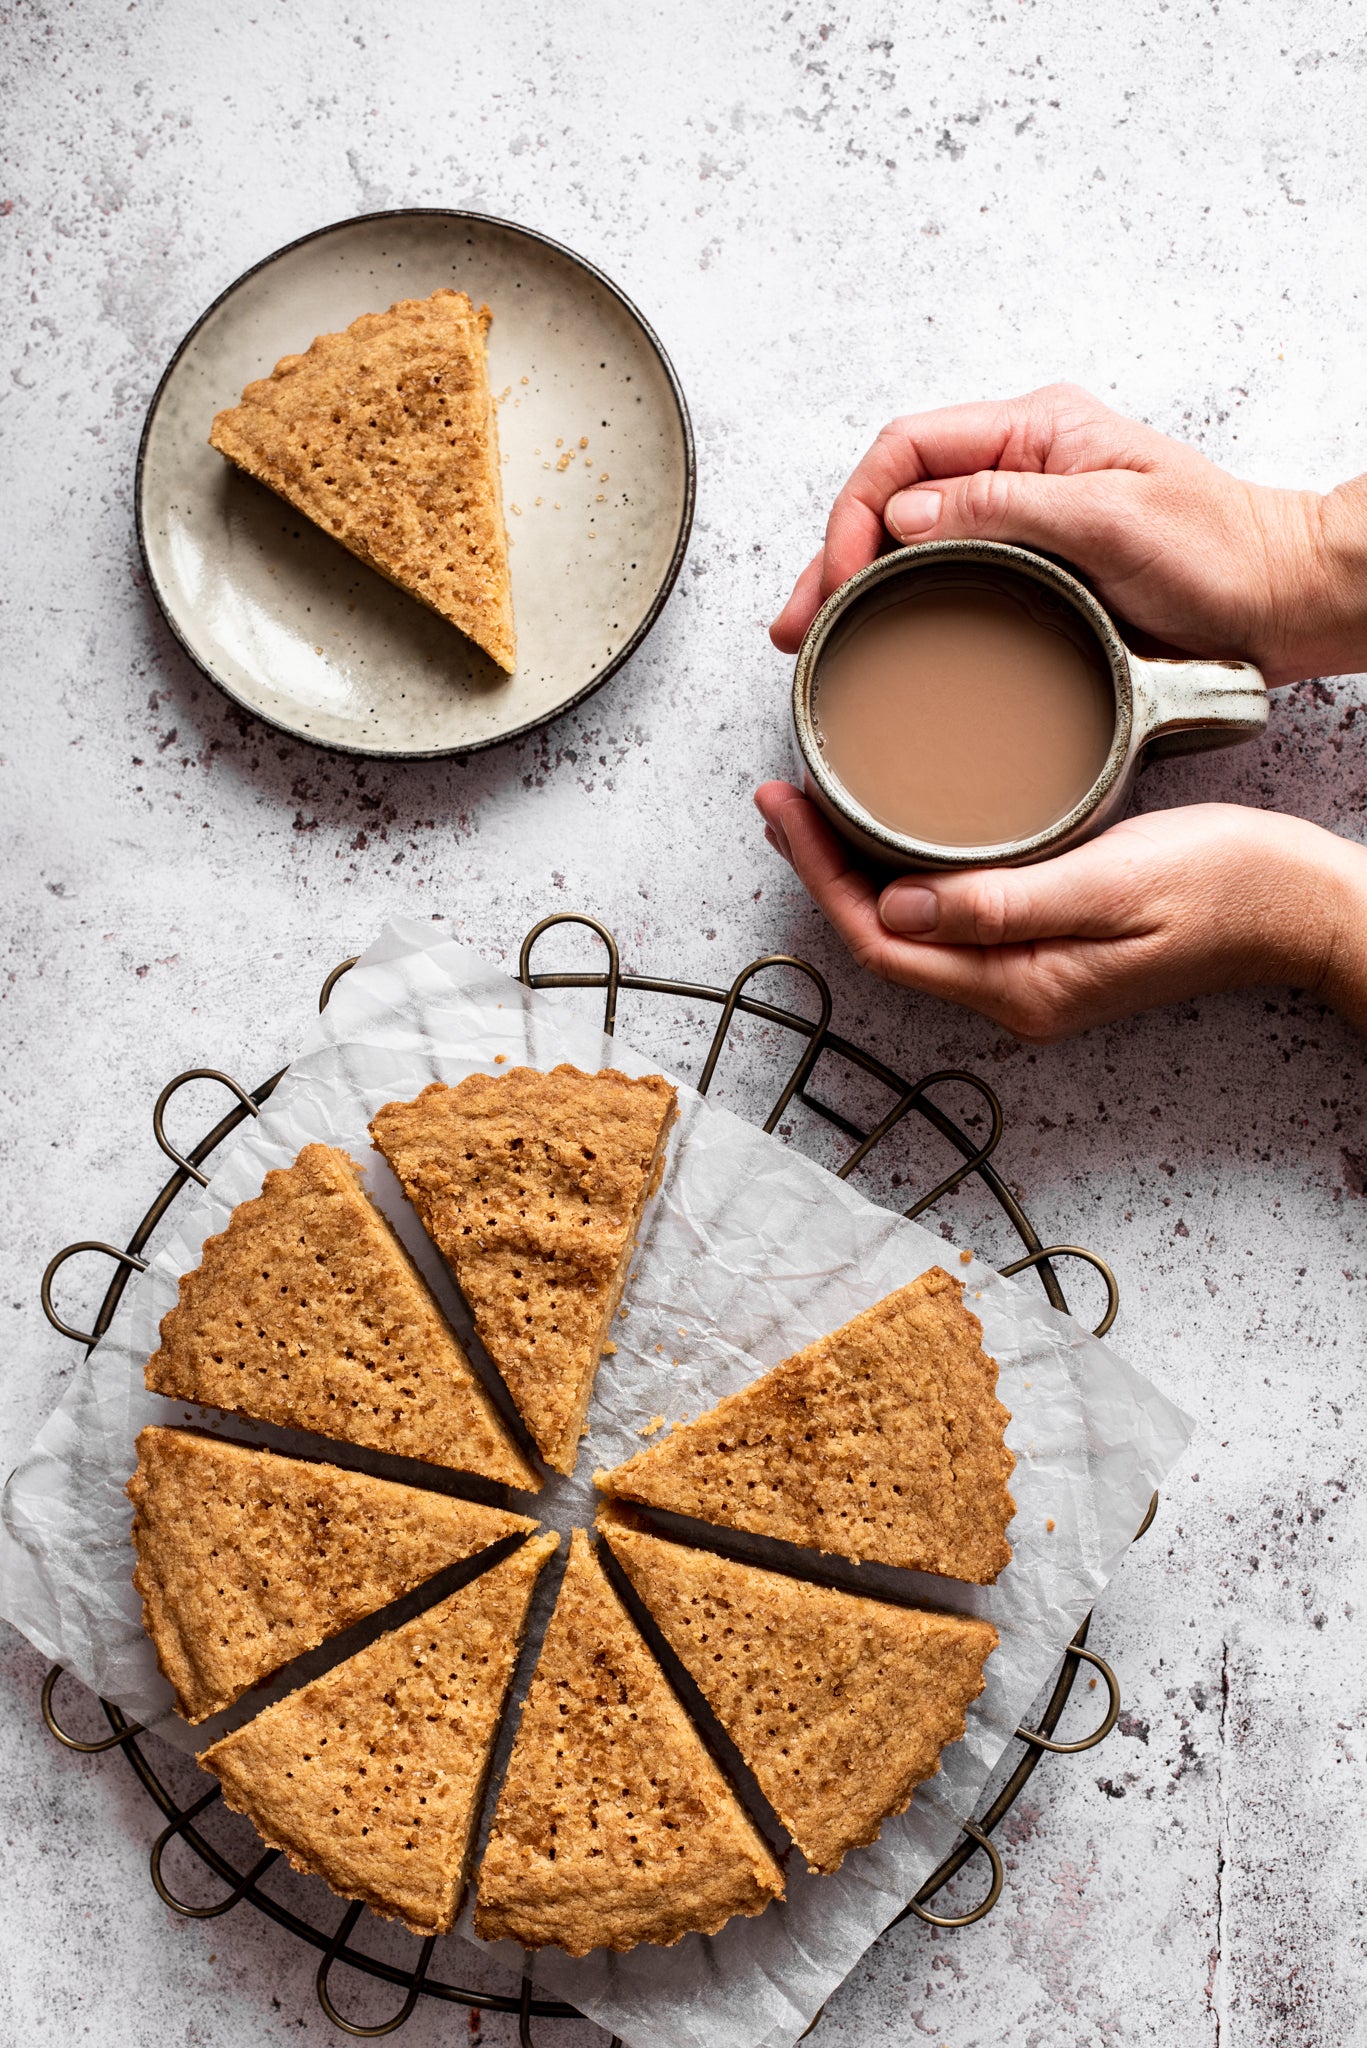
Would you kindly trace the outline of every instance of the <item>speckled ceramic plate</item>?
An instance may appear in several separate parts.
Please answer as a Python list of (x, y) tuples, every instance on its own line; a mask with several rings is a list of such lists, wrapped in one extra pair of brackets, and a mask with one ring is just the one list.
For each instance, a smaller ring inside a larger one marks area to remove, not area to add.
[[(343, 221), (286, 246), (245, 274), (207, 310), (180, 346), (154, 395), (141, 441), (136, 486), (138, 534), (150, 583), (170, 626), (194, 660), (229, 695), (271, 724), (319, 744), (365, 754), (420, 757), (472, 751), (536, 727), (597, 689), (639, 645), (659, 613), (681, 567), (694, 507), (694, 454), (686, 403), (672, 367), (647, 323), (608, 279), (569, 250), (525, 228), (473, 213), (407, 209)], [(518, 671), (509, 678), (448, 623), (391, 585), (207, 445), (212, 417), (285, 355), (401, 297), (424, 297), (447, 285), (491, 305), (490, 378), (496, 393), (518, 648)]]

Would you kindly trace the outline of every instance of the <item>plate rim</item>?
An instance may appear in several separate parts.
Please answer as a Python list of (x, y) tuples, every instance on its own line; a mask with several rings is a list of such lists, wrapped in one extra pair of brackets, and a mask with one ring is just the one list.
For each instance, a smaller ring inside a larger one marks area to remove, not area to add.
[[(175, 640), (201, 674), (248, 715), (302, 743), (347, 756), (394, 762), (459, 758), (505, 745), (551, 723), (600, 690), (638, 649), (656, 623), (678, 579), (689, 544), (696, 506), (697, 468), (695, 440), (687, 401), (677, 372), (657, 333), (628, 295), (591, 261), (542, 231), (475, 209), (414, 206), (380, 209), (335, 220), (296, 237), (251, 264), (224, 287), (188, 328), (162, 371), (148, 405), (138, 443), (133, 488), (136, 538), (144, 576), (161, 616)], [(567, 259), (613, 296), (638, 325), (659, 359), (674, 403), (684, 443), (684, 499), (676, 538), (667, 567), (644, 616), (625, 644), (579, 689), (552, 709), (506, 732), (459, 745), (395, 750), (318, 737), (258, 708), (215, 671), (191, 643), (174, 614), (154, 571), (147, 542), (145, 507), (147, 446), (166, 388), (186, 352), (212, 315), (256, 274), (290, 253), (340, 230), (380, 221), (424, 218), (476, 222), (526, 238)]]

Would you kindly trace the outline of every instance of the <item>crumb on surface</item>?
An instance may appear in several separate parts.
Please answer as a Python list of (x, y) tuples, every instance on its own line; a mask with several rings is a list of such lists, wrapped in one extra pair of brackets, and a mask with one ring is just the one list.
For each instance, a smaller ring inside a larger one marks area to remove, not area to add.
[(600, 1348), (600, 1355), (605, 1356), (611, 1356), (616, 1355), (618, 1347), (614, 1341), (608, 1339), (603, 1342)]
[(1046, 1528), (1047, 1532), (1052, 1533), (1055, 1531), (1056, 1525), (1054, 1518), (1051, 1517), (1046, 1520)]
[(973, 1261), (974, 1254), (971, 1249), (962, 1249), (959, 1254), (960, 1262), (965, 1265), (969, 1264)]
[(647, 1438), (657, 1433), (665, 1424), (665, 1419), (663, 1415), (655, 1414), (640, 1429), (638, 1433), (643, 1437)]

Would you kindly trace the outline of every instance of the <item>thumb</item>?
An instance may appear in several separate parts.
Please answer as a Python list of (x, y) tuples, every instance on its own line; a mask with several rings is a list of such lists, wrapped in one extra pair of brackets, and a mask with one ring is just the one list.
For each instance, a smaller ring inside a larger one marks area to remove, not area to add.
[(1138, 479), (1127, 471), (1070, 475), (991, 469), (895, 493), (885, 505), (884, 523), (897, 540), (907, 543), (949, 538), (1009, 540), (1059, 554), (1085, 568), (1102, 559), (1113, 561), (1130, 553), (1141, 510), (1130, 494)]
[(883, 890), (877, 907), (885, 929), (911, 939), (953, 945), (991, 947), (1056, 938), (1113, 938), (1131, 935), (1147, 927), (1143, 891), (1137, 863), (1104, 836), (1050, 860), (1024, 867), (973, 870), (957, 874), (922, 874), (895, 881)]

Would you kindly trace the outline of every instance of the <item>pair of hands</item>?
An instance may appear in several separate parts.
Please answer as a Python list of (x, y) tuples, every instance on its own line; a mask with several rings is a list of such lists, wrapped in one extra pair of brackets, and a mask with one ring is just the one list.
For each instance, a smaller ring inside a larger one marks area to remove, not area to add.
[[(1015, 401), (951, 407), (887, 426), (835, 500), (823, 550), (804, 571), (770, 635), (782, 650), (794, 653), (824, 597), (877, 555), (888, 532), (901, 543), (958, 536), (1011, 541), (1066, 557), (1151, 650), (1248, 657), (1274, 686), (1306, 675), (1367, 669), (1367, 478), (1328, 493), (1278, 491), (1237, 481), (1188, 447), (1115, 414), (1075, 387), (1055, 386)], [(1253, 983), (1285, 982), (1310, 989), (1367, 1027), (1367, 851), (1296, 818), (1232, 805), (1204, 805), (1130, 818), (1077, 849), (1030, 867), (903, 878), (879, 890), (800, 790), (772, 781), (755, 793), (770, 843), (792, 866), (860, 963), (892, 981), (969, 1006), (1035, 1043), (1057, 1039), (1153, 1005)]]

